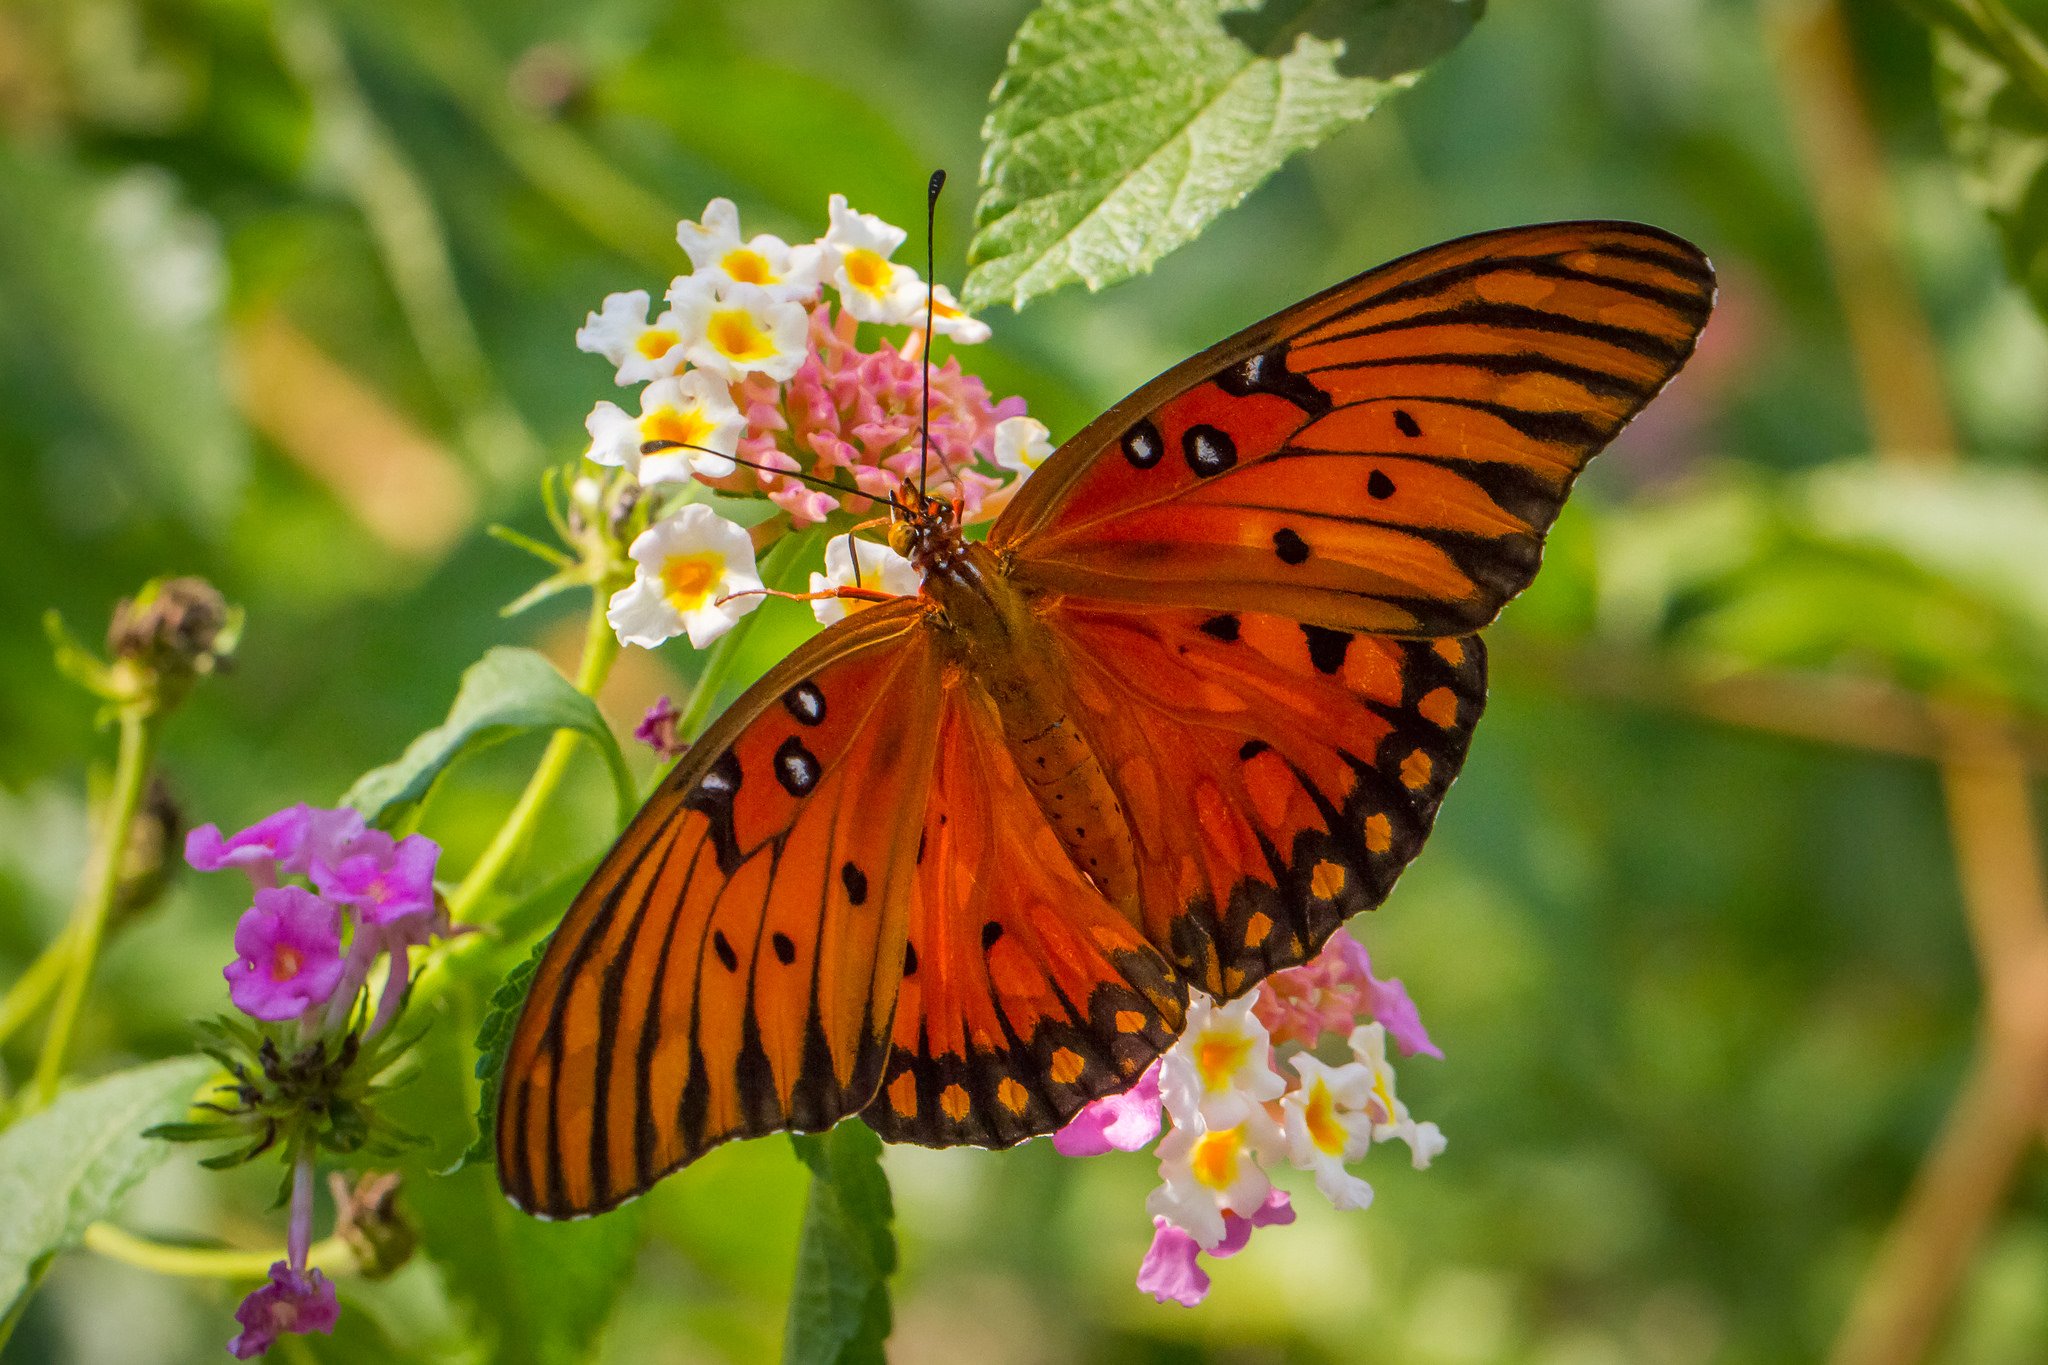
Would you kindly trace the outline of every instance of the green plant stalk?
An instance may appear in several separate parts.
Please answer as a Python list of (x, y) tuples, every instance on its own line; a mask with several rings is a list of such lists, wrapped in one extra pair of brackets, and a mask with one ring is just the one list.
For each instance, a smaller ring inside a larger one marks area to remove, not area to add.
[(0, 998), (0, 1044), (4, 1044), (18, 1030), (33, 1018), (47, 1004), (66, 974), (73, 929), (68, 924), (41, 952), (21, 976)]
[(2039, 108), (2048, 111), (2048, 51), (2044, 51), (2040, 38), (2013, 16), (2000, 0), (1959, 0), (1958, 6), (1974, 21), (1982, 38), (2025, 86)]
[[(448, 899), (450, 917), (458, 923), (476, 923), (475, 910), (528, 841), (544, 809), (564, 777), (579, 737), (572, 731), (554, 733), (522, 793), (493, 838)], [(620, 644), (607, 618), (610, 583), (594, 585), (581, 660), (574, 684), (585, 696), (596, 697), (618, 656)]]
[[(286, 1258), (285, 1248), (259, 1252), (169, 1245), (143, 1238), (104, 1221), (86, 1227), (82, 1241), (86, 1248), (106, 1258), (160, 1274), (179, 1277), (260, 1280), (267, 1276), (271, 1265)], [(354, 1251), (345, 1240), (335, 1235), (314, 1244), (308, 1252), (308, 1265), (332, 1277), (355, 1274), (359, 1266)]]
[(121, 861), (142, 800), (157, 745), (159, 717), (152, 708), (128, 706), (121, 711), (118, 753), (114, 777), (80, 897), (66, 933), (71, 941), (67, 971), (61, 984), (31, 1087), (23, 1101), (26, 1112), (44, 1107), (55, 1098), (118, 887)]

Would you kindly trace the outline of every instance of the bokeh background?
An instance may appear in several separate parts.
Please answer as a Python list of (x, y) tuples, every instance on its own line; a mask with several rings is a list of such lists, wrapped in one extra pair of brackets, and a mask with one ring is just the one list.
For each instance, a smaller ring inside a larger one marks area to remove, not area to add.
[[(2040, 762), (2048, 586), (2048, 341), (1943, 142), (1927, 33), (1906, 10), (1872, 0), (1503, 0), (1414, 90), (1297, 161), (1148, 278), (988, 315), (997, 335), (967, 362), (1063, 435), (1157, 370), (1277, 307), (1388, 257), (1465, 231), (1554, 217), (1639, 217), (1699, 241), (1721, 269), (1723, 301), (1695, 362), (1583, 481), (1534, 588), (1493, 631), (1494, 700), (1429, 849), (1360, 936), (1410, 988), (1448, 1059), (1403, 1068), (1404, 1097), (1451, 1140), (1427, 1174), (1376, 1151), (1372, 1210), (1340, 1215), (1307, 1196), (1296, 1226), (1259, 1235), (1196, 1311), (1156, 1305), (1130, 1285), (1148, 1238), (1149, 1157), (1064, 1161), (1041, 1142), (1010, 1153), (892, 1151), (902, 1257), (892, 1357), (903, 1362), (1377, 1361), (1683, 1365), (1816, 1359), (1826, 1353), (1971, 1065), (1983, 984), (1956, 846), (1970, 778)], [(249, 610), (239, 667), (176, 717), (164, 765), (189, 818), (233, 828), (291, 800), (328, 801), (444, 713), (461, 669), (499, 641), (574, 657), (577, 606), (500, 620), (533, 564), (482, 531), (493, 520), (539, 532), (538, 473), (581, 449), (583, 417), (610, 377), (571, 335), (605, 292), (660, 285), (680, 264), (672, 222), (727, 194), (753, 229), (805, 240), (823, 230), (826, 195), (914, 224), (932, 166), (955, 171), (937, 242), (940, 278), (961, 278), (982, 119), (1020, 0), (694, 3), (653, 0), (19, 0), (0, 12), (0, 977), (9, 981), (60, 926), (85, 843), (87, 772), (107, 751), (88, 700), (53, 675), (38, 616), (53, 605), (84, 635), (151, 574), (204, 573)], [(432, 1177), (467, 1135), (474, 1001), (449, 997), (410, 1115), (443, 1145), (409, 1175), (426, 1252), (389, 1283), (345, 1285), (343, 1330), (279, 1348), (285, 1360), (756, 1361), (778, 1349), (806, 1177), (781, 1139), (726, 1147), (615, 1220), (541, 1229), (497, 1203), (486, 1174)], [(188, 878), (111, 946), (79, 1052), (106, 1065), (190, 1050), (189, 1020), (221, 1009), (236, 888)], [(119, 1364), (218, 1359), (238, 1287), (170, 1281), (80, 1254), (59, 1263), (4, 1359)], [(2001, 1187), (1932, 1359), (1977, 1365), (2048, 1360), (2048, 1177), (2036, 1123)], [(143, 1188), (122, 1221), (161, 1234), (275, 1241), (266, 1176), (211, 1177), (181, 1154)], [(539, 750), (525, 740), (465, 763), (423, 815), (458, 867), (492, 831)], [(595, 762), (579, 770), (521, 876), (542, 884), (605, 839), (610, 801)], [(683, 645), (626, 660), (602, 701), (622, 728), (696, 667)], [(764, 665), (808, 620), (794, 608), (751, 639)], [(2026, 862), (2026, 818), (1990, 855)]]

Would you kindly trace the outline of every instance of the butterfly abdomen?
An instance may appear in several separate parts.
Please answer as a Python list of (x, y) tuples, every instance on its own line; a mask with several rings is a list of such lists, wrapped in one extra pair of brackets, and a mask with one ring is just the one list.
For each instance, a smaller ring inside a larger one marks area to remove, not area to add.
[(1138, 882), (1134, 844), (1123, 806), (1099, 757), (1080, 727), (1056, 667), (1058, 648), (1027, 600), (1004, 578), (996, 555), (976, 543), (926, 575), (925, 591), (944, 611), (950, 637), (970, 679), (994, 708), (1010, 755), (1063, 849), (1108, 901), (1134, 923), (1138, 920)]

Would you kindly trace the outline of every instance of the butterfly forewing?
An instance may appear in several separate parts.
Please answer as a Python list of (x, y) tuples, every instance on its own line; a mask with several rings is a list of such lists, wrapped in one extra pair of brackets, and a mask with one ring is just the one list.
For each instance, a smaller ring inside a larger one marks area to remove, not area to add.
[(1712, 271), (1703, 256), (1679, 238), (1637, 224), (1586, 223), (1503, 230), (1436, 247), (1354, 279), (1231, 338), (1146, 386), (1069, 442), (1020, 491), (989, 536), (1014, 556), (1016, 582), (1030, 590), (1283, 615), (1329, 627), (1419, 636), (1462, 634), (1484, 625), (1534, 576), (1543, 538), (1579, 470), (1649, 401), (1689, 355), (1713, 303)]
[(907, 598), (864, 611), (799, 649), (743, 698), (687, 755), (632, 822), (573, 905), (542, 960), (510, 1048), (500, 1092), (497, 1138), (501, 1183), (522, 1208), (557, 1218), (608, 1209), (723, 1140), (784, 1129), (819, 1130), (866, 1105), (881, 1077), (903, 951), (918, 828), (902, 812), (923, 810), (935, 742), (938, 670), (922, 603)]

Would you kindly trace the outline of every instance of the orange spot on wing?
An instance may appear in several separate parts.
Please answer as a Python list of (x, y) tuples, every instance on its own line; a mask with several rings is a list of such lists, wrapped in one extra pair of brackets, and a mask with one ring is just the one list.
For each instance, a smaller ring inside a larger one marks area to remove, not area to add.
[(1364, 832), (1366, 845), (1369, 851), (1375, 854), (1386, 853), (1391, 846), (1392, 838), (1391, 822), (1385, 814), (1377, 813), (1368, 817), (1364, 823)]
[(1265, 941), (1272, 929), (1273, 921), (1264, 912), (1255, 912), (1247, 924), (1245, 935), (1245, 942), (1248, 947), (1257, 947)]
[(939, 1100), (941, 1109), (948, 1118), (955, 1122), (963, 1121), (969, 1113), (971, 1105), (970, 1098), (964, 1088), (956, 1083), (947, 1086), (941, 1093)]
[(1059, 1084), (1070, 1084), (1079, 1078), (1085, 1070), (1085, 1061), (1079, 1054), (1068, 1048), (1059, 1048), (1053, 1054), (1049, 1071), (1052, 1079)]
[(1403, 761), (1400, 770), (1400, 778), (1404, 785), (1413, 790), (1419, 790), (1429, 782), (1433, 768), (1432, 759), (1420, 749), (1411, 752)]
[(1013, 1078), (1005, 1077), (999, 1084), (997, 1090), (998, 1101), (1013, 1114), (1022, 1114), (1028, 1101), (1028, 1093), (1022, 1085)]
[(1124, 1033), (1137, 1033), (1145, 1028), (1148, 1019), (1142, 1012), (1125, 1010), (1116, 1012), (1114, 1022), (1118, 1031)]
[(891, 1106), (899, 1116), (908, 1117), (916, 1113), (916, 1078), (912, 1072), (905, 1071), (888, 1087), (888, 1098)]
[(1331, 899), (1341, 892), (1347, 881), (1347, 870), (1341, 865), (1326, 859), (1318, 862), (1312, 871), (1310, 888), (1313, 895), (1322, 899)]
[(1448, 728), (1456, 722), (1458, 710), (1457, 696), (1448, 687), (1439, 687), (1426, 694), (1417, 705), (1417, 712), (1440, 728)]
[(1453, 666), (1461, 666), (1465, 659), (1465, 650), (1460, 640), (1452, 637), (1442, 637), (1434, 642), (1432, 648), (1440, 657)]

